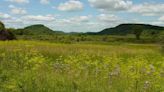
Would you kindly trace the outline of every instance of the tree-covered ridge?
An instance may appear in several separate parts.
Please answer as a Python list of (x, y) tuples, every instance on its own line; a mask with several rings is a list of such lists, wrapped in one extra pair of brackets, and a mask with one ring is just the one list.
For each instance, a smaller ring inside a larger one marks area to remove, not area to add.
[(152, 34), (158, 33), (162, 31), (164, 31), (164, 27), (157, 26), (145, 24), (122, 24), (120, 25), (119, 25), (113, 28), (108, 28), (101, 31), (96, 34), (110, 35), (122, 35), (133, 34), (135, 30), (133, 29), (136, 28), (141, 27), (139, 28), (145, 32)]
[(17, 35), (50, 35), (62, 33), (62, 32), (57, 31), (53, 31), (53, 30), (41, 24), (35, 24), (37, 25), (32, 25), (24, 28), (22, 29), (18, 29), (13, 32)]
[[(112, 28), (107, 28), (99, 32), (88, 32), (83, 34), (87, 34), (91, 35), (89, 34), (104, 35), (125, 35), (132, 34), (136, 35), (136, 36), (139, 40), (139, 37), (138, 36), (142, 34), (147, 35), (153, 35), (162, 34), (164, 31), (164, 27), (157, 26), (145, 24), (121, 24), (117, 26)], [(62, 34), (65, 32), (59, 31), (55, 31), (41, 24), (35, 24), (37, 25), (32, 25), (24, 28), (22, 29), (18, 29), (14, 31), (13, 32), (17, 35), (47, 35), (58, 34)], [(71, 34), (82, 34), (80, 33), (68, 33)]]
[[(11, 28), (5, 29), (9, 31), (6, 31), (11, 33), (9, 34), (15, 34), (18, 39), (27, 40), (38, 40), (47, 41), (64, 42), (68, 43), (77, 42), (85, 42), (83, 41), (90, 42), (92, 41), (97, 42), (97, 41), (104, 42), (121, 42), (119, 41), (125, 42), (129, 42), (136, 43), (134, 42), (145, 43), (150, 43), (159, 42), (163, 41), (164, 35), (164, 27), (157, 26), (145, 24), (122, 24), (112, 28), (108, 28), (103, 30), (104, 31), (96, 32), (78, 33), (75, 32), (65, 33), (61, 31), (55, 31), (41, 24), (35, 24), (37, 25), (32, 25), (24, 28), (18, 29)], [(3, 29), (5, 28), (3, 23), (1, 23), (1, 29)], [(9, 39), (7, 38), (6, 38), (2, 36), (0, 37), (4, 39)], [(4, 31), (2, 31), (3, 33), (4, 35)], [(13, 40), (13, 37), (12, 38)]]

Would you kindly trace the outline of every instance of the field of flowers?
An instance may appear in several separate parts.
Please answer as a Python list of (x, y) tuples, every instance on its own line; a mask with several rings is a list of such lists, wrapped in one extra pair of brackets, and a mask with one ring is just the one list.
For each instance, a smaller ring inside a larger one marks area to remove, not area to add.
[(0, 92), (164, 92), (164, 56), (161, 52), (160, 46), (152, 44), (110, 44), (106, 45), (92, 44), (60, 44), (44, 42), (28, 41), (8, 41), (4, 42), (0, 42)]

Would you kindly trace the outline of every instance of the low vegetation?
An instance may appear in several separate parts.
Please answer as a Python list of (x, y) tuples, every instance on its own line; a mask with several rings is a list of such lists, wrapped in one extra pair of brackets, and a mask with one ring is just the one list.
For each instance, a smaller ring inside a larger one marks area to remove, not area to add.
[(59, 44), (46, 42), (26, 41), (9, 41), (4, 42), (0, 42), (0, 91), (3, 92), (163, 92), (164, 90), (164, 61), (164, 56), (160, 52), (160, 47), (157, 45), (149, 44), (145, 45), (141, 44), (110, 44), (106, 45), (80, 44)]

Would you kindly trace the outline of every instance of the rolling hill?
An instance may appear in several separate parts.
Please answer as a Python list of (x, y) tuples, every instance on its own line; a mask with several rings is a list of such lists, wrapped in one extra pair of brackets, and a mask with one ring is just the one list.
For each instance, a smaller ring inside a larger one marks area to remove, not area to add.
[(38, 25), (33, 25), (26, 27), (22, 29), (18, 29), (13, 32), (17, 35), (49, 35), (58, 34), (62, 34), (65, 32), (58, 31), (54, 31), (51, 29), (41, 24), (36, 24)]
[[(86, 35), (84, 34), (91, 35), (123, 35), (134, 34), (134, 30), (138, 27), (141, 28), (136, 31), (141, 30), (142, 30), (142, 35), (143, 33), (147, 35), (158, 34), (162, 32), (163, 35), (164, 31), (164, 27), (151, 25), (145, 24), (121, 24), (117, 26), (112, 28), (107, 28), (99, 32), (95, 32), (79, 33), (67, 33), (70, 34), (82, 34)], [(38, 25), (33, 25), (26, 27), (22, 29), (18, 29), (13, 31), (16, 35), (47, 35), (62, 34), (68, 34), (61, 31), (54, 31), (51, 29), (41, 24), (36, 24)]]
[(141, 30), (142, 30), (146, 32), (150, 32), (148, 33), (152, 32), (151, 33), (164, 31), (164, 27), (157, 26), (145, 24), (121, 24), (117, 26), (112, 28), (108, 28), (96, 33), (93, 34), (102, 35), (125, 35), (133, 33), (134, 29), (136, 26), (140, 26)]

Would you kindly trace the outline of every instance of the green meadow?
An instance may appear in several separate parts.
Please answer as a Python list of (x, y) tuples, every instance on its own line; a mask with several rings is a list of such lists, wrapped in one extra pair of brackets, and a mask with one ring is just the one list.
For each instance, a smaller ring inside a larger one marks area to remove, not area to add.
[(164, 57), (161, 46), (156, 44), (145, 44), (123, 43), (93, 44), (85, 43), (74, 43), (70, 44), (64, 43), (58, 43), (39, 41), (24, 41), (19, 40), (17, 41), (1, 41), (0, 44), (0, 92), (164, 92)]
[(164, 92), (164, 0), (0, 0), (0, 92)]

